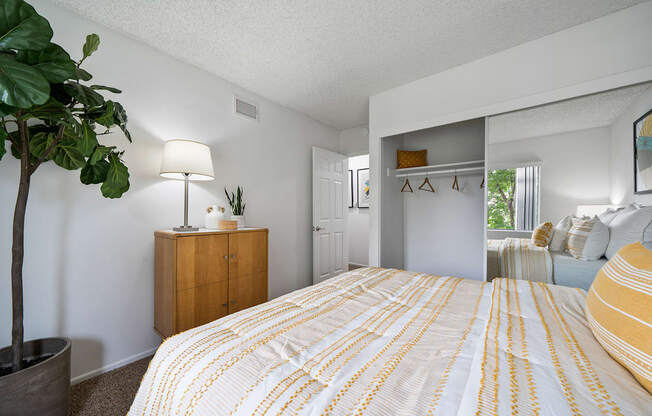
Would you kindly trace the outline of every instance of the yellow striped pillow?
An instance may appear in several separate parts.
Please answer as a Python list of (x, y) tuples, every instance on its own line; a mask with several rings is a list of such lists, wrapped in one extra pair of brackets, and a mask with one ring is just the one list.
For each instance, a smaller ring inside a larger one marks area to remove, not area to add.
[(586, 315), (593, 334), (606, 351), (617, 361), (629, 370), (632, 374), (648, 391), (652, 393), (652, 252), (644, 247), (639, 241), (620, 249), (600, 270), (590, 288), (586, 301)]
[(572, 218), (572, 225), (567, 234), (567, 247), (570, 254), (576, 258), (585, 261), (589, 261), (596, 260), (604, 255), (609, 242), (609, 228), (601, 222), (596, 215), (592, 218)]
[(549, 244), (552, 237), (553, 224), (550, 222), (545, 222), (536, 227), (533, 232), (531, 239), (534, 244), (539, 247), (545, 247)]

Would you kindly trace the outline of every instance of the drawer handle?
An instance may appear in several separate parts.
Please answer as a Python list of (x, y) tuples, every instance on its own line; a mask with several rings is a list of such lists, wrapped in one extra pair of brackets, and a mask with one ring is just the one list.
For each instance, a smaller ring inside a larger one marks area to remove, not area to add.
[(235, 305), (236, 303), (236, 301), (235, 300), (231, 300), (231, 305)]

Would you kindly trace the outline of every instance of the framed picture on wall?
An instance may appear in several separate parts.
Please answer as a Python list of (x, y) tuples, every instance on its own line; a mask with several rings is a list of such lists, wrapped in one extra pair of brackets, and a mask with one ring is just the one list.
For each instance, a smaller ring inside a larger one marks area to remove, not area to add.
[(357, 169), (357, 186), (358, 204), (358, 208), (369, 208), (370, 196), (369, 170), (369, 169), (368, 168), (364, 169)]
[(635, 194), (641, 194), (652, 193), (652, 110), (650, 110), (633, 123), (634, 143), (634, 190)]
[(348, 186), (349, 192), (349, 208), (353, 208), (354, 206), (354, 198), (353, 179), (353, 170), (349, 170), (349, 182)]

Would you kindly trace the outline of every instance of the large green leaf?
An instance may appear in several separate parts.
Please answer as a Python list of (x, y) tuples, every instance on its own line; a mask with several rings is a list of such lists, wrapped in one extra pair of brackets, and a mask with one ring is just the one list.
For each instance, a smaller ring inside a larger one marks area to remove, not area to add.
[(112, 87), (100, 85), (91, 85), (91, 88), (95, 90), (105, 90), (114, 93), (119, 94), (123, 92), (119, 89)]
[(86, 38), (85, 44), (83, 46), (83, 56), (82, 61), (88, 57), (94, 52), (98, 49), (100, 42), (100, 37), (96, 34), (89, 34)]
[(33, 7), (22, 0), (2, 0), (0, 7), (0, 50), (40, 50), (47, 47), (53, 34), (51, 27), (47, 20), (41, 16), (37, 14)]
[(8, 105), (20, 108), (28, 108), (34, 105), (39, 105), (45, 103), (48, 99), (50, 95), (50, 85), (43, 75), (36, 69), (30, 66), (17, 61), (15, 57), (5, 54), (0, 54), (0, 101)]
[(89, 116), (97, 123), (108, 128), (112, 126), (116, 123), (114, 119), (114, 114), (115, 110), (113, 102), (109, 100), (105, 104), (99, 111), (93, 113), (89, 113)]
[(108, 154), (112, 152), (113, 149), (115, 149), (115, 146), (108, 147), (106, 146), (98, 145), (94, 150), (93, 152), (88, 160), (88, 164), (93, 164), (97, 163), (105, 158)]
[(129, 142), (133, 142), (131, 136), (127, 128), (127, 116), (126, 112), (121, 104), (117, 102), (114, 102), (115, 111), (114, 114), (114, 118), (116, 123), (123, 132), (129, 141)]
[(92, 156), (91, 155), (98, 144), (95, 131), (93, 129), (85, 119), (82, 122), (80, 134), (78, 138), (78, 144), (77, 149), (86, 157)]
[(5, 141), (7, 138), (7, 134), (4, 128), (0, 128), (0, 161), (2, 158), (6, 153)]
[(75, 74), (75, 79), (78, 79), (84, 81), (88, 81), (92, 79), (92, 75), (83, 69), (81, 68), (77, 68)]
[[(50, 147), (56, 137), (54, 133), (40, 132), (33, 135), (30, 140), (30, 152), (35, 158), (40, 158), (46, 150)], [(46, 160), (51, 160), (52, 152)]]
[(61, 141), (54, 150), (52, 158), (56, 164), (68, 170), (74, 170), (79, 169), (85, 166), (85, 160), (83, 155), (77, 147), (77, 142), (66, 138)]
[(96, 164), (87, 163), (85, 167), (81, 171), (80, 175), (80, 179), (83, 184), (97, 184), (102, 183), (106, 181), (110, 165), (108, 161), (104, 160), (98, 160)]
[(15, 158), (20, 160), (22, 157), (21, 150), (17, 148), (15, 144), (12, 142), (10, 149), (11, 153)]
[(75, 76), (77, 68), (75, 63), (64, 49), (54, 43), (50, 43), (45, 49), (38, 51), (20, 51), (17, 55), (17, 60), (33, 67), (40, 71), (47, 80), (51, 83), (60, 83)]
[(98, 93), (92, 89), (86, 86), (80, 84), (74, 83), (68, 83), (64, 85), (64, 90), (70, 95), (76, 99), (81, 103), (87, 106), (93, 107), (100, 106), (104, 104), (104, 98)]
[(111, 153), (109, 156), (109, 163), (110, 165), (108, 170), (106, 179), (101, 187), (101, 191), (104, 197), (109, 198), (120, 198), (129, 188), (129, 173), (127, 168), (121, 161), (117, 153)]
[(18, 110), (18, 109), (7, 105), (1, 102), (0, 103), (0, 118), (9, 115), (15, 115)]
[(30, 108), (20, 119), (23, 120), (28, 120), (31, 118), (35, 118), (43, 120), (48, 120), (57, 123), (63, 120), (71, 123), (75, 121), (69, 109), (55, 99), (51, 98), (44, 104)]

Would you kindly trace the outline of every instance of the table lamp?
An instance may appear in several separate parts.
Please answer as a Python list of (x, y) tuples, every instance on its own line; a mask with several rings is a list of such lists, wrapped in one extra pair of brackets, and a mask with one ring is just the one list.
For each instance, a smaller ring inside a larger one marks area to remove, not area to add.
[(197, 231), (198, 227), (193, 227), (188, 224), (188, 195), (189, 181), (209, 181), (214, 179), (214, 174), (210, 148), (205, 144), (190, 140), (175, 139), (165, 142), (160, 171), (162, 177), (173, 179), (180, 179), (184, 180), (184, 224), (178, 227), (174, 227), (174, 231), (179, 231), (183, 232), (192, 231)]

